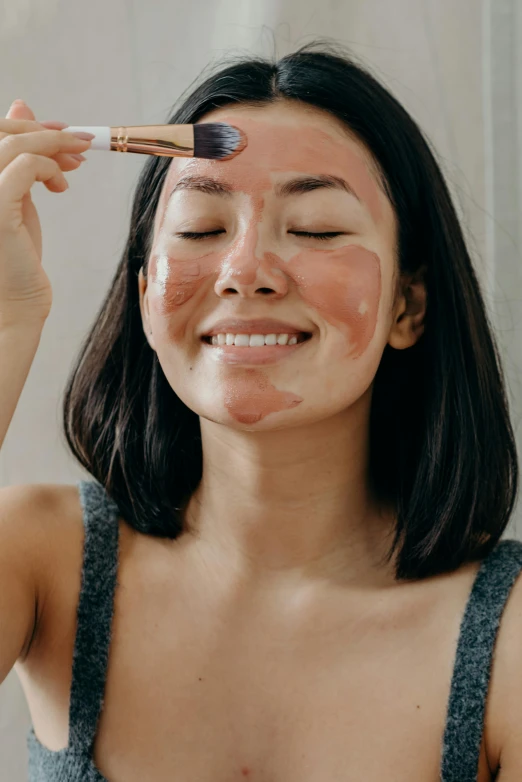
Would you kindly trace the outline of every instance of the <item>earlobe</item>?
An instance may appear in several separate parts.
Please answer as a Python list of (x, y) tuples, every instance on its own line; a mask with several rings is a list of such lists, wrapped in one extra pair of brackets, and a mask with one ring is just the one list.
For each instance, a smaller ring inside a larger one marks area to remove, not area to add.
[(425, 267), (422, 267), (419, 271), (405, 279), (402, 286), (402, 292), (399, 297), (395, 311), (395, 318), (389, 334), (388, 344), (397, 349), (403, 349), (413, 346), (423, 335), (427, 301), (427, 295), (424, 277)]

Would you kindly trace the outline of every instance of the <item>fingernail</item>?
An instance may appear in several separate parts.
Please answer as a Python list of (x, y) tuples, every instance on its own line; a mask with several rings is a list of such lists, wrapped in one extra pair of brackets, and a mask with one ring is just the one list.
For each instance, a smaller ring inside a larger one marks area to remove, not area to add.
[(9, 111), (16, 105), (20, 106), (24, 106), (26, 105), (24, 101), (20, 99), (15, 99), (10, 106), (8, 111)]
[(90, 133), (84, 132), (75, 132), (71, 134), (78, 138), (84, 140), (91, 140), (95, 138), (95, 135)]
[(45, 127), (51, 129), (64, 129), (69, 126), (67, 125), (69, 124), (57, 121), (44, 121), (40, 122), (40, 124)]
[(70, 157), (82, 162), (87, 160), (87, 159), (84, 155), (80, 154), (76, 154), (70, 153)]

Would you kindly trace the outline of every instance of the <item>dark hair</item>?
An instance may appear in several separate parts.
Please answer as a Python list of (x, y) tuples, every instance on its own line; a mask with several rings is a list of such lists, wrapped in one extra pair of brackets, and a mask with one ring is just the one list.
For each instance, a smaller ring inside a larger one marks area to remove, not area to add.
[[(398, 518), (387, 560), (397, 553), (396, 578), (418, 579), (453, 570), (465, 562), (482, 559), (498, 542), (508, 523), (518, 491), (518, 462), (499, 356), (481, 292), (448, 189), (428, 142), (413, 119), (386, 89), (337, 45), (315, 41), (274, 62), (247, 56), (226, 64), (199, 84), (173, 113), (168, 123), (194, 123), (213, 109), (232, 104), (264, 105), (282, 99), (303, 102), (327, 111), (342, 121), (370, 151), (382, 175), (398, 223), (398, 271), (409, 274), (426, 265), (427, 310), (424, 334), (414, 346), (400, 351), (386, 345), (374, 382), (370, 427), (370, 475), (375, 495), (392, 505)], [(199, 417), (176, 396), (145, 337), (139, 307), (138, 272), (147, 265), (157, 204), (171, 158), (150, 156), (145, 163), (135, 192), (128, 240), (112, 284), (70, 375), (65, 393), (63, 417), (66, 440), (74, 455), (115, 501), (127, 523), (143, 533), (174, 538), (183, 532), (183, 508), (202, 478), (202, 456)]]

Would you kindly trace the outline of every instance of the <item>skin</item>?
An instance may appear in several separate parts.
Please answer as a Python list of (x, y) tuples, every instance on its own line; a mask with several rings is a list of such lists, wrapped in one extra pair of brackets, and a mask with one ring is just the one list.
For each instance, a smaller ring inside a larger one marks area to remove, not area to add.
[[(199, 554), (224, 563), (240, 582), (256, 577), (278, 578), (282, 583), (297, 571), (304, 580), (316, 573), (359, 583), (393, 582), (392, 567), (380, 564), (394, 518), (376, 505), (367, 486), (368, 424), (373, 380), (386, 344), (404, 350), (415, 343), (423, 331), (426, 292), (421, 280), (399, 279), (395, 249), (397, 233), (395, 216), (369, 152), (331, 115), (306, 105), (281, 101), (268, 107), (228, 107), (208, 113), (203, 121), (227, 121), (246, 131), (248, 147), (232, 160), (173, 159), (159, 202), (147, 277), (140, 271), (139, 288), (144, 331), (175, 393), (200, 416), (204, 459), (203, 479), (187, 507), (186, 522), (197, 535)], [(313, 333), (311, 342), (281, 362), (259, 367), (233, 366), (217, 362), (198, 336), (225, 316), (280, 318)], [(328, 187), (281, 197), (275, 187), (294, 177), (320, 174), (342, 177), (354, 193)], [(187, 175), (207, 176), (233, 185), (233, 194), (217, 195), (182, 188), (171, 194), (176, 184)], [(183, 231), (222, 231), (202, 240), (188, 240), (175, 235)], [(294, 231), (341, 232), (339, 236), (325, 240), (296, 235)]]

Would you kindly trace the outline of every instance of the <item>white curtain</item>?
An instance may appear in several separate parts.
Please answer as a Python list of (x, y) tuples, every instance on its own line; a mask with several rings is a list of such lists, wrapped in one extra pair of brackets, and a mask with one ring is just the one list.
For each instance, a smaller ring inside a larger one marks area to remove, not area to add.
[[(522, 405), (522, 253), (522, 222), (520, 218), (522, 201), (522, 6), (519, 0), (483, 0), (483, 24), (484, 150), (486, 233), (485, 252), (489, 301), (503, 357), (519, 453), (521, 453), (522, 435), (520, 428)], [(509, 527), (518, 538), (520, 534), (517, 510)]]

